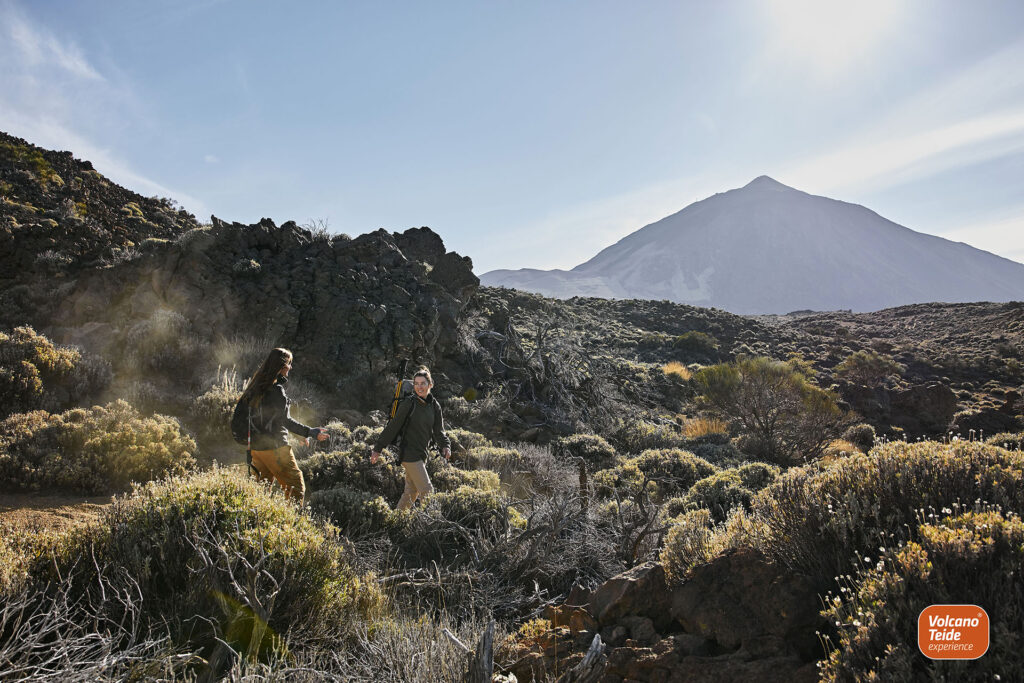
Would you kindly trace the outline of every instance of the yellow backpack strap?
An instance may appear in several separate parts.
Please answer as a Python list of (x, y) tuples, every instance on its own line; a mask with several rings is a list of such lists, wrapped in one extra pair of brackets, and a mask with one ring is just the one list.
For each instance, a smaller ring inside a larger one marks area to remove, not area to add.
[(390, 413), (390, 417), (393, 419), (397, 411), (398, 401), (401, 391), (403, 383), (403, 380), (400, 379), (396, 386), (395, 392)]

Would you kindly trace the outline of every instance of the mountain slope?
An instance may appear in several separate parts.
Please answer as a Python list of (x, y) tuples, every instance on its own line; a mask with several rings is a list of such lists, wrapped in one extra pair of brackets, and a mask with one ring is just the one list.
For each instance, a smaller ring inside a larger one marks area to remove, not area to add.
[(557, 297), (585, 296), (662, 299), (729, 310), (735, 313), (778, 313), (800, 309), (865, 311), (922, 302), (1006, 301), (1024, 299), (1024, 265), (972, 247), (905, 228), (861, 206), (804, 193), (762, 176), (740, 189), (714, 195), (631, 234), (570, 271), (496, 270), (481, 276), (483, 285), (513, 287)]

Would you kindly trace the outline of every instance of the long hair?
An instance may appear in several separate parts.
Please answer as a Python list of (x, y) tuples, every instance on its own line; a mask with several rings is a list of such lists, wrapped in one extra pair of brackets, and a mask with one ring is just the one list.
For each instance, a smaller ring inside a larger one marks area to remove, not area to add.
[(249, 381), (240, 399), (254, 408), (258, 406), (265, 393), (275, 381), (283, 368), (292, 360), (293, 355), (289, 350), (282, 348), (275, 348), (270, 352), (257, 371)]

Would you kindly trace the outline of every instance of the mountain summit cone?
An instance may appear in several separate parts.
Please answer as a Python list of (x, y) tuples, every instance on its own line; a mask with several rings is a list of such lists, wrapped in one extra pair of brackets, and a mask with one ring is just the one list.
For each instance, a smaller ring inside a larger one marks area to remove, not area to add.
[(800, 309), (868, 311), (914, 303), (935, 302), (1007, 301), (1024, 299), (1024, 265), (966, 245), (907, 229), (864, 207), (800, 191), (762, 175), (741, 188), (714, 195), (632, 233), (572, 270), (494, 270), (481, 276), (482, 284), (515, 288), (561, 298), (584, 296), (667, 300), (746, 314), (783, 313)]

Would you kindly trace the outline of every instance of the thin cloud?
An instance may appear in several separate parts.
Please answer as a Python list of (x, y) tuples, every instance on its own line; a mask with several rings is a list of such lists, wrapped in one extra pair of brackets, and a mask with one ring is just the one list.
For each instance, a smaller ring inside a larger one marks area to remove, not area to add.
[(962, 225), (938, 233), (941, 237), (955, 241), (961, 241), (980, 249), (1024, 263), (1024, 204), (995, 216), (967, 222)]
[(781, 177), (798, 186), (813, 187), (817, 192), (867, 190), (891, 186), (926, 177), (951, 169), (998, 158), (1024, 150), (1024, 71), (1018, 67), (1024, 60), (1024, 41), (1020, 41), (994, 53), (944, 82), (915, 94), (898, 104), (872, 128), (851, 138), (835, 149), (792, 162)]
[(220, 162), (220, 158), (212, 154), (208, 154), (203, 157), (204, 162), (208, 164), (216, 164)]
[(130, 91), (116, 86), (95, 68), (76, 44), (34, 25), (11, 3), (0, 3), (0, 73), (6, 86), (0, 89), (0, 129), (25, 139), (44, 148), (72, 151), (76, 157), (90, 160), (99, 171), (115, 182), (146, 196), (156, 195), (173, 198), (198, 216), (209, 215), (209, 209), (202, 201), (172, 189), (138, 172), (105, 145), (93, 141), (85, 130), (109, 130), (120, 126), (119, 118), (137, 109)]
[(52, 34), (29, 24), (27, 20), (9, 4), (0, 5), (0, 16), (8, 29), (9, 44), (13, 50), (13, 54), (7, 55), (15, 62), (34, 69), (52, 67), (65, 71), (78, 78), (93, 81), (100, 81), (104, 80), (100, 73), (89, 63), (76, 44), (59, 40)]

